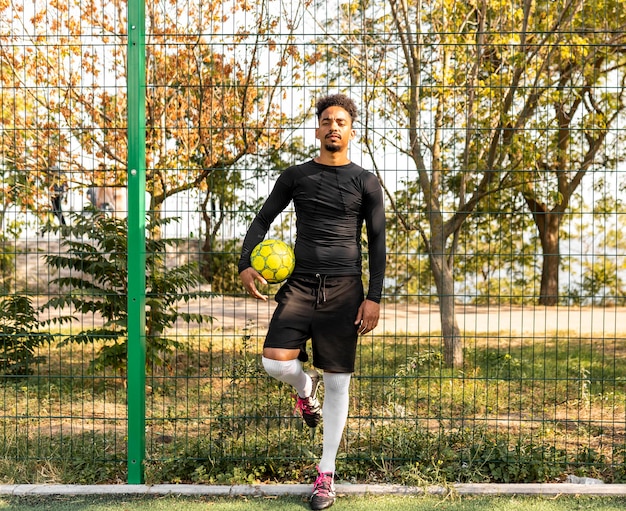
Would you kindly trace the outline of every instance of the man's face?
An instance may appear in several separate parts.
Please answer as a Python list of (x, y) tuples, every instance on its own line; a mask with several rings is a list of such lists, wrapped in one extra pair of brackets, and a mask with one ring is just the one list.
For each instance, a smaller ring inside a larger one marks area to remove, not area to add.
[(319, 120), (319, 126), (316, 130), (316, 138), (320, 140), (324, 148), (330, 152), (338, 152), (346, 150), (351, 139), (355, 136), (355, 132), (352, 128), (352, 121), (348, 112), (340, 106), (332, 106), (323, 111)]

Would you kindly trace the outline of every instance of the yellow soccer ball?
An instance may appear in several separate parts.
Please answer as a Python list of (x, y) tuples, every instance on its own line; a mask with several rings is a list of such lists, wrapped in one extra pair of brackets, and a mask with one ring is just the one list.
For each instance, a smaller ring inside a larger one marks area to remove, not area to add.
[(289, 277), (293, 271), (295, 266), (295, 256), (291, 247), (281, 240), (275, 239), (269, 239), (261, 242), (251, 252), (250, 260), (252, 267), (260, 273), (268, 283), (278, 283), (283, 281)]

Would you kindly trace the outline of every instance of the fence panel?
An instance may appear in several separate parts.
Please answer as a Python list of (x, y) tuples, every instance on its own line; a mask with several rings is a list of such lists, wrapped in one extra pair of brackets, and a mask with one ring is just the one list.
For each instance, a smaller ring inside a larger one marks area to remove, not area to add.
[[(129, 285), (141, 270), (126, 263), (143, 246), (141, 218), (127, 221), (141, 206), (142, 187), (132, 182), (130, 110), (141, 103), (127, 87), (135, 70), (127, 67), (128, 30), (134, 30), (124, 2), (73, 1), (0, 4), (1, 204), (0, 300), (2, 481), (10, 482), (150, 482), (234, 483), (311, 480), (321, 452), (322, 429), (313, 434), (293, 413), (292, 389), (267, 377), (259, 359), (274, 301), (258, 302), (245, 295), (236, 272), (242, 237), (282, 169), (316, 155), (314, 103), (320, 95), (343, 91), (357, 101), (361, 110), (350, 158), (377, 174), (384, 188), (387, 213), (388, 265), (379, 327), (360, 339), (347, 424), (337, 466), (338, 477), (349, 481), (436, 482), (557, 482), (572, 474), (623, 483), (626, 478), (625, 318), (622, 220), (624, 180), (624, 5), (606, 1), (483, 2), (478, 6), (460, 2), (370, 2), (174, 2), (145, 5), (145, 171), (145, 345), (145, 381), (127, 379), (127, 341), (137, 312), (128, 307)], [(271, 235), (295, 244), (295, 213), (290, 206), (272, 226)], [(145, 427), (131, 428), (133, 408), (145, 398)], [(139, 473), (129, 473), (128, 461), (145, 456)], [(367, 284), (367, 244), (364, 240), (365, 280)]]

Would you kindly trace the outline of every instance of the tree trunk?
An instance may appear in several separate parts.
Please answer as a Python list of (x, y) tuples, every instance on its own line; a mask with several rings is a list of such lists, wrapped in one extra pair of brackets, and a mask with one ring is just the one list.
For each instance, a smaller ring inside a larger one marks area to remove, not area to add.
[(436, 285), (439, 300), (441, 324), (444, 349), (444, 362), (447, 367), (460, 368), (463, 366), (463, 350), (460, 333), (456, 319), (455, 310), (455, 299), (453, 275), (448, 263), (442, 246), (436, 246), (433, 243), (430, 255), (431, 266)]
[(216, 216), (217, 206), (211, 199), (211, 193), (207, 193), (201, 204), (202, 217), (205, 227), (205, 238), (201, 249), (200, 268), (200, 272), (208, 284), (213, 287), (214, 268), (212, 259), (213, 255), (215, 225), (217, 221)]
[(560, 263), (559, 234), (561, 213), (548, 212), (543, 216), (545, 217), (544, 228), (539, 230), (543, 253), (543, 257), (539, 304), (547, 306), (554, 306), (558, 304), (559, 294), (559, 271)]
[(546, 205), (537, 201), (531, 195), (524, 195), (524, 198), (531, 212), (539, 233), (543, 254), (542, 271), (540, 288), (539, 305), (553, 306), (558, 304), (559, 294), (559, 273), (560, 261), (559, 238), (560, 225), (563, 212), (561, 209), (548, 210)]
[(200, 272), (202, 276), (206, 281), (209, 285), (213, 286), (213, 267), (212, 263), (213, 245), (213, 239), (208, 233), (205, 237), (201, 250), (200, 268)]

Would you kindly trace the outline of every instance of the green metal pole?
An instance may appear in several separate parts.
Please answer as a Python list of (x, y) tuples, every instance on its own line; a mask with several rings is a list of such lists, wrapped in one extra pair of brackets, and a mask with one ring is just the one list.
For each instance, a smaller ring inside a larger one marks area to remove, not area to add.
[(127, 260), (128, 282), (128, 342), (127, 346), (128, 368), (128, 484), (142, 484), (144, 480), (145, 438), (145, 364), (146, 358), (145, 315), (146, 292), (145, 263), (146, 259), (145, 246), (145, 200), (146, 178), (145, 133), (145, 105), (146, 83), (145, 60), (145, 7), (144, 0), (128, 0), (127, 96), (128, 176), (128, 253)]

